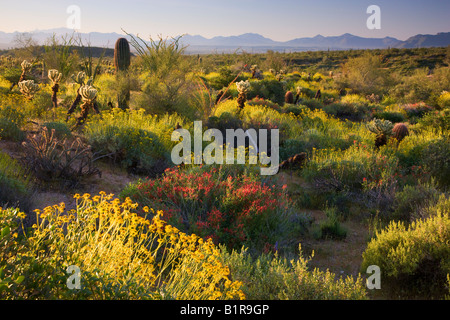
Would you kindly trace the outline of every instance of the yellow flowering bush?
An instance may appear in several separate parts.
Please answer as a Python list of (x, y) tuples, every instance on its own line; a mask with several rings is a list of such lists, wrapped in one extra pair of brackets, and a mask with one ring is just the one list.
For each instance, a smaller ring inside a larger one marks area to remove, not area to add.
[[(205, 241), (195, 235), (188, 235), (165, 223), (161, 218), (163, 212), (157, 212), (151, 221), (140, 217), (134, 211), (138, 205), (127, 199), (123, 202), (103, 192), (93, 198), (90, 194), (77, 195), (77, 208), (67, 212), (64, 203), (36, 211), (37, 221), (27, 241), (29, 251), (28, 255), (37, 261), (43, 261), (52, 268), (44, 274), (49, 278), (53, 277), (54, 282), (45, 284), (51, 288), (44, 298), (103, 299), (243, 299), (244, 295), (240, 289), (241, 283), (229, 279), (229, 269), (219, 261), (219, 251), (211, 241)], [(63, 272), (73, 264), (81, 269), (81, 290), (68, 290), (65, 283), (69, 276)], [(27, 280), (24, 280), (22, 289), (27, 290)], [(40, 289), (38, 284), (34, 282), (29, 284)]]

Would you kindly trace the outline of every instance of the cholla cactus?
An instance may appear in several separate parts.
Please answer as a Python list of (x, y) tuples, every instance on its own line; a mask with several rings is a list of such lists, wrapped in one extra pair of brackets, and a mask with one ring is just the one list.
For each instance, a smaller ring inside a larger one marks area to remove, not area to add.
[(248, 80), (244, 81), (243, 80), (241, 81), (236, 83), (236, 86), (239, 93), (247, 93), (249, 88), (251, 86), (249, 81)]
[(21, 64), (22, 69), (23, 73), (26, 73), (30, 71), (32, 67), (32, 64), (26, 60), (24, 60)]
[(96, 99), (97, 95), (97, 90), (91, 86), (89, 85), (85, 85), (80, 88), (80, 94), (82, 98), (83, 102), (87, 103), (91, 103)]
[(375, 119), (367, 125), (368, 130), (376, 134), (375, 146), (378, 148), (386, 144), (389, 137), (392, 136), (393, 132), (393, 127), (394, 127), (393, 123), (388, 120), (385, 120)]
[(34, 80), (30, 80), (26, 81), (26, 80), (18, 83), (19, 88), (21, 93), (25, 96), (30, 100), (32, 100), (36, 92), (40, 90), (39, 85), (34, 83)]
[(60, 81), (62, 77), (62, 73), (59, 73), (58, 70), (54, 69), (52, 69), (48, 71), (48, 77), (52, 82), (54, 84), (58, 84)]
[(53, 87), (52, 85), (52, 90), (53, 94), (52, 95), (52, 99), (53, 107), (56, 108), (57, 108), (57, 93), (59, 90), (59, 83), (62, 77), (62, 73), (59, 73), (58, 70), (52, 69), (48, 71), (48, 78), (52, 81)]
[(250, 83), (247, 79), (246, 81), (241, 81), (237, 83), (236, 82), (237, 89), (239, 93), (237, 101), (238, 102), (238, 106), (242, 109), (245, 107), (246, 97), (247, 92), (250, 87)]
[[(69, 119), (71, 114), (73, 113), (76, 108), (80, 103), (82, 99), (82, 97), (80, 93), (80, 89), (85, 85), (86, 76), (85, 72), (78, 72), (75, 76), (75, 74), (71, 76), (72, 80), (78, 84), (80, 85), (80, 86), (77, 91), (77, 95), (75, 100), (72, 105), (69, 109), (67, 114), (66, 123)], [(89, 83), (90, 86), (93, 83)]]
[(78, 72), (75, 76), (75, 74), (70, 77), (75, 81), (75, 82), (81, 86), (84, 85), (85, 80), (86, 76), (85, 72)]
[(295, 99), (294, 104), (297, 104), (299, 102), (301, 93), (302, 93), (302, 88), (303, 87), (299, 86), (297, 87), (296, 88), (296, 95)]
[(79, 89), (79, 93), (83, 102), (81, 106), (81, 111), (80, 115), (77, 120), (75, 127), (77, 127), (83, 123), (87, 118), (89, 111), (90, 108), (94, 109), (95, 113), (99, 113), (99, 111), (96, 105), (97, 91), (95, 88), (90, 85), (84, 85)]
[[(18, 86), (18, 83), (25, 81), (26, 73), (27, 73), (31, 70), (32, 66), (33, 65), (26, 60), (24, 60), (21, 64), (22, 69), (22, 73), (17, 84)], [(10, 86), (10, 90), (11, 90), (15, 87), (16, 83), (14, 83)]]

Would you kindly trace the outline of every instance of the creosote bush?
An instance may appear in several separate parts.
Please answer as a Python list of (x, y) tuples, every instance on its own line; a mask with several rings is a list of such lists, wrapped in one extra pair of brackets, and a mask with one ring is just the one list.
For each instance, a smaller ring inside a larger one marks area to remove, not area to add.
[(232, 278), (243, 283), (242, 289), (245, 295), (248, 300), (367, 300), (367, 293), (363, 280), (359, 275), (355, 280), (353, 277), (341, 278), (328, 271), (321, 271), (316, 268), (312, 270), (307, 265), (313, 257), (308, 258), (304, 258), (300, 245), (298, 258), (290, 260), (281, 257), (276, 253), (267, 253), (254, 258), (249, 254), (247, 249), (243, 247), (240, 251), (234, 250), (230, 253), (226, 249), (222, 247), (222, 258), (225, 264), (229, 265)]
[(372, 264), (380, 267), (383, 273), (385, 285), (402, 297), (413, 298), (425, 296), (429, 298), (442, 298), (445, 290), (447, 276), (450, 272), (450, 248), (448, 244), (450, 237), (450, 221), (449, 214), (437, 209), (433, 215), (427, 218), (414, 221), (408, 226), (401, 222), (391, 222), (387, 228), (378, 232), (368, 245), (363, 255), (362, 271)]

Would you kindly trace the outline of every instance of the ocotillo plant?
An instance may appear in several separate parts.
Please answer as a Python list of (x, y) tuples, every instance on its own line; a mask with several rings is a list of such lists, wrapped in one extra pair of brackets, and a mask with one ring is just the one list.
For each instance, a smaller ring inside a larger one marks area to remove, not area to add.
[(83, 103), (81, 106), (81, 113), (77, 120), (75, 127), (77, 127), (83, 123), (84, 123), (87, 118), (89, 111), (90, 108), (94, 109), (98, 114), (98, 111), (95, 105), (95, 100), (97, 97), (97, 90), (93, 87), (90, 85), (85, 85), (81, 87), (79, 91), (82, 98)]
[(118, 107), (124, 109), (128, 108), (130, 97), (129, 80), (126, 74), (130, 65), (131, 61), (131, 56), (130, 47), (127, 39), (123, 38), (119, 38), (115, 44), (114, 59), (114, 63), (116, 71), (116, 80), (119, 81), (124, 74), (126, 83), (125, 88), (121, 87), (118, 96)]
[(30, 100), (32, 100), (36, 92), (40, 90), (39, 85), (34, 83), (34, 80), (26, 80), (18, 83), (19, 88), (21, 93)]
[(239, 93), (238, 96), (237, 100), (239, 108), (242, 109), (245, 107), (246, 97), (249, 87), (250, 89), (250, 84), (248, 80), (246, 81), (242, 81), (236, 83), (236, 86)]
[(48, 71), (48, 78), (51, 80), (52, 84), (52, 90), (53, 94), (52, 95), (52, 100), (53, 106), (56, 110), (57, 106), (57, 94), (59, 90), (59, 83), (62, 77), (62, 73), (59, 73), (58, 70), (52, 69)]
[(79, 85), (79, 87), (77, 91), (77, 95), (71, 107), (69, 108), (67, 116), (66, 121), (67, 122), (70, 116), (74, 111), (81, 101), (82, 99), (80, 92), (81, 87), (85, 84), (86, 75), (85, 72), (79, 72), (75, 75), (72, 75), (72, 79)]

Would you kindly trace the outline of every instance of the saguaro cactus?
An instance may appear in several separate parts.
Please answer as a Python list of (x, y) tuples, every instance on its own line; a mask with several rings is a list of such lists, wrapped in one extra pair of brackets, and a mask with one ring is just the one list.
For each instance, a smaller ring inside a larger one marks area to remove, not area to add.
[(58, 70), (52, 69), (48, 71), (48, 78), (51, 80), (52, 84), (52, 90), (53, 94), (52, 95), (52, 100), (53, 106), (56, 110), (57, 106), (57, 94), (59, 90), (59, 83), (62, 77), (62, 73), (59, 73)]
[(115, 45), (114, 57), (114, 61), (116, 73), (116, 77), (118, 81), (125, 81), (125, 85), (121, 85), (119, 89), (118, 100), (118, 107), (122, 109), (128, 108), (130, 97), (129, 78), (128, 80), (127, 72), (131, 62), (131, 55), (129, 43), (127, 39), (123, 38), (119, 38)]
[(123, 38), (119, 38), (116, 42), (115, 46), (114, 57), (114, 63), (116, 71), (116, 73), (120, 71), (127, 71), (130, 65), (131, 61), (131, 56), (129, 43), (127, 39)]

